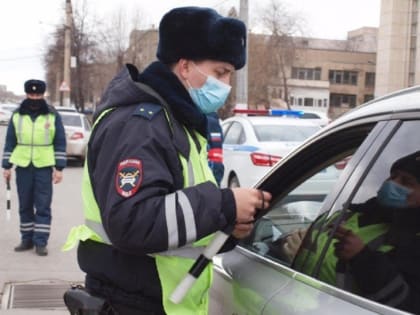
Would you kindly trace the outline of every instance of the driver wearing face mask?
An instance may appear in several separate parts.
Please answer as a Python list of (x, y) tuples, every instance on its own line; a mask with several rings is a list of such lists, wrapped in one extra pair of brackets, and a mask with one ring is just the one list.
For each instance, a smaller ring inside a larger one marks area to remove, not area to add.
[(418, 314), (420, 313), (420, 303), (418, 298), (420, 294), (420, 274), (419, 269), (420, 257), (420, 152), (419, 151), (395, 161), (390, 170), (390, 176), (380, 187), (376, 197), (363, 204), (350, 206), (351, 211), (357, 214), (358, 226), (358, 231), (347, 223), (339, 226), (333, 236), (338, 240), (335, 244), (335, 254), (338, 259), (337, 266), (337, 284), (346, 289), (352, 290), (366, 297), (384, 304)]

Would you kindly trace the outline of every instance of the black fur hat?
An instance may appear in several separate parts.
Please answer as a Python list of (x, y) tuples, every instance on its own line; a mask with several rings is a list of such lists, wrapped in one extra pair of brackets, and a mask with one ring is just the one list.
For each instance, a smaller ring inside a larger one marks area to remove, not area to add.
[(415, 177), (420, 184), (420, 151), (418, 151), (403, 157), (393, 163), (392, 168), (391, 166), (391, 171), (396, 170), (396, 169), (405, 171)]
[(215, 10), (209, 8), (193, 7), (180, 7), (172, 10), (165, 14), (160, 23), (159, 28), (159, 43), (157, 51), (157, 58), (162, 62), (166, 64), (177, 62), (180, 58), (184, 58), (194, 60), (201, 60), (208, 59), (227, 62), (233, 65), (236, 69), (240, 69), (245, 65), (246, 59), (246, 27), (244, 23), (238, 19), (220, 16)]
[(46, 85), (44, 81), (34, 79), (30, 79), (24, 83), (24, 87), (25, 93), (30, 94), (44, 94), (46, 89)]

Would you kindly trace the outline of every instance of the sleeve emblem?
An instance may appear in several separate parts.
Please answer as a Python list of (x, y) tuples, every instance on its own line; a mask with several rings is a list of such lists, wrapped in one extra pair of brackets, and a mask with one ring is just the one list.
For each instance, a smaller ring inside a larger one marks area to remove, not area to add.
[(142, 162), (138, 159), (127, 159), (119, 162), (115, 181), (117, 193), (123, 197), (128, 198), (132, 196), (137, 192), (140, 187), (143, 177), (143, 173)]

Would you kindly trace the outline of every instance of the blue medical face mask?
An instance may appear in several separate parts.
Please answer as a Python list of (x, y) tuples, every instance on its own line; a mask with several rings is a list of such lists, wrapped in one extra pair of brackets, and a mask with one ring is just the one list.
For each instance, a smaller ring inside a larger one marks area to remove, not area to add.
[(391, 180), (387, 180), (381, 186), (377, 193), (377, 199), (379, 203), (385, 206), (397, 208), (403, 208), (408, 207), (407, 202), (408, 195), (413, 191)]
[(215, 112), (221, 107), (223, 106), (231, 90), (231, 86), (209, 75), (207, 75), (202, 72), (196, 67), (197, 71), (207, 77), (207, 78), (204, 84), (201, 88), (192, 88), (191, 84), (188, 90), (193, 101), (200, 109), (204, 114)]

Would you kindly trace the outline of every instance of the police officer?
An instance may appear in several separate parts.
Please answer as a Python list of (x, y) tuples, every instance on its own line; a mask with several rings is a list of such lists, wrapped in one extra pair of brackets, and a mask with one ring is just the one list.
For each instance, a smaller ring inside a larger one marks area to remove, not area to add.
[(268, 207), (271, 194), (251, 188), (219, 189), (207, 163), (207, 113), (214, 112), (223, 105), (231, 89), (229, 82), (234, 71), (245, 65), (246, 26), (240, 20), (223, 17), (212, 9), (196, 7), (184, 7), (171, 10), (162, 19), (159, 28), (158, 61), (151, 63), (140, 75), (134, 65), (128, 65), (113, 79), (105, 92), (94, 116), (94, 127), (89, 144), (83, 187), (83, 196), (85, 208), (85, 224), (72, 229), (65, 247), (67, 249), (78, 243), (78, 263), (86, 275), (86, 286), (90, 293), (105, 298), (115, 314), (207, 314), (209, 289), (212, 277), (212, 266), (208, 265), (180, 304), (171, 303), (169, 297), (217, 230), (231, 231), (232, 236), (223, 250), (232, 249), (238, 239), (247, 236), (251, 231), (257, 208)]
[(57, 112), (45, 102), (44, 95), (47, 86), (42, 80), (31, 80), (25, 81), (24, 88), (27, 97), (13, 114), (8, 124), (2, 162), (4, 179), (10, 180), (12, 166), (16, 165), (16, 180), (19, 205), (21, 243), (14, 250), (18, 252), (32, 249), (35, 245), (37, 255), (44, 256), (48, 255), (47, 245), (50, 232), (51, 218), (52, 184), (61, 182), (63, 169), (66, 165), (66, 144), (65, 133), (61, 118)]

